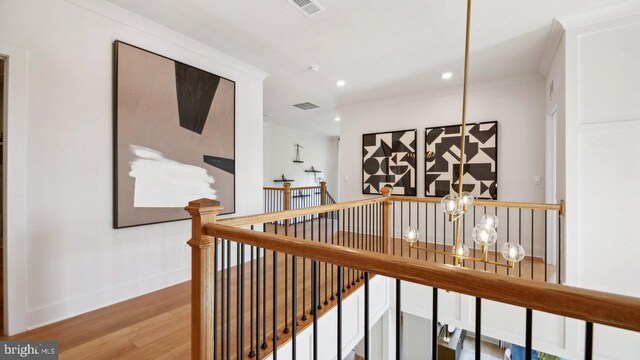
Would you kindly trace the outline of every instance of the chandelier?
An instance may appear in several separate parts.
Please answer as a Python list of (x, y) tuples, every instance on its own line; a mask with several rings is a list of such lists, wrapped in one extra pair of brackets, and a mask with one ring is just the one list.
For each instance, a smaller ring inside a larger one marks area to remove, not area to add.
[(455, 230), (455, 241), (450, 253), (434, 249), (422, 248), (417, 245), (420, 237), (419, 232), (416, 228), (410, 226), (405, 229), (402, 234), (403, 239), (409, 242), (409, 247), (417, 250), (452, 256), (454, 260), (454, 265), (461, 266), (463, 260), (477, 261), (488, 264), (512, 268), (525, 257), (525, 249), (517, 243), (507, 242), (502, 245), (501, 252), (507, 263), (492, 261), (488, 259), (488, 248), (496, 243), (498, 236), (497, 230), (499, 223), (498, 217), (491, 214), (484, 214), (477, 225), (473, 228), (472, 235), (474, 242), (480, 246), (481, 257), (470, 256), (468, 247), (460, 241), (461, 227), (463, 216), (474, 201), (474, 197), (469, 192), (463, 191), (463, 180), (465, 156), (466, 122), (468, 74), (470, 31), (471, 11), (471, 0), (467, 0), (466, 34), (465, 47), (464, 76), (463, 89), (462, 118), (460, 148), (460, 162), (458, 178), (458, 191), (441, 198), (441, 208), (448, 217), (449, 222), (453, 223)]

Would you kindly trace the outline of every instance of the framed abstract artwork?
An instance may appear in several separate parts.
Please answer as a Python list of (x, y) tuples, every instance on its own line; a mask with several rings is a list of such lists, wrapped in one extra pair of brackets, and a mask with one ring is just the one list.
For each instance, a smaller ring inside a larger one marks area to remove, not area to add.
[(381, 194), (380, 190), (387, 185), (392, 186), (392, 195), (416, 196), (417, 173), (416, 168), (416, 145), (417, 129), (367, 134), (363, 134), (363, 179), (363, 194)]
[[(498, 136), (498, 121), (467, 124), (467, 133), (465, 143), (465, 163), (463, 179), (463, 190), (469, 192), (475, 197), (481, 199), (497, 199), (497, 174)], [(425, 132), (425, 196), (441, 197), (457, 191), (459, 174), (460, 162), (459, 156), (460, 152), (461, 125), (427, 128)]]
[(189, 215), (183, 210), (189, 201), (201, 198), (217, 199), (224, 208), (223, 213), (235, 213), (235, 82), (230, 80), (117, 40), (114, 44), (114, 227), (119, 228), (187, 219)]

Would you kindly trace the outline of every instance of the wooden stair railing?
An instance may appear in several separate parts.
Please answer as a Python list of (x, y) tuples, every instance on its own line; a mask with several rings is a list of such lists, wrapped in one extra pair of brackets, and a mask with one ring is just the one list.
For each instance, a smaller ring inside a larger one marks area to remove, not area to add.
[[(400, 202), (385, 189), (382, 196), (349, 202), (225, 219), (216, 219), (222, 209), (217, 202), (206, 199), (190, 202), (186, 209), (193, 216), (192, 237), (189, 243), (192, 248), (192, 359), (255, 358), (268, 353), (275, 355), (282, 340), (290, 339), (295, 352), (297, 334), (303, 326), (316, 326), (321, 307), (325, 311), (336, 305), (340, 314), (344, 292), (365, 285), (365, 316), (368, 320), (368, 299), (369, 274), (377, 274), (396, 279), (396, 286), (405, 281), (432, 287), (435, 300), (439, 289), (476, 297), (476, 336), (481, 336), (481, 300), (485, 299), (527, 308), (526, 351), (531, 351), (531, 312), (535, 310), (586, 321), (585, 358), (590, 359), (593, 340), (593, 323), (640, 332), (640, 298), (631, 297), (514, 277), (393, 255), (392, 232), (393, 202)], [(245, 317), (245, 273), (251, 272), (251, 280), (247, 283), (251, 292), (249, 321)], [(300, 298), (299, 268), (310, 263), (309, 272), (302, 276), (302, 285), (310, 284), (311, 298), (303, 292)], [(539, 204), (493, 203), (489, 206), (505, 206), (519, 208), (547, 207)], [(282, 226), (278, 222), (299, 217), (311, 220)], [(230, 293), (237, 294), (236, 310), (230, 312)], [(235, 267), (231, 261), (232, 241), (236, 250), (237, 262)], [(243, 326), (251, 326), (251, 336), (244, 338)], [(365, 348), (370, 346), (369, 330), (365, 328)], [(267, 283), (273, 284), (271, 299), (265, 292)], [(317, 351), (317, 331), (313, 331), (313, 350)], [(266, 342), (267, 324), (271, 329), (270, 342)], [(437, 322), (437, 300), (434, 304), (434, 322)], [(229, 279), (236, 279), (236, 287), (229, 287)], [(341, 340), (338, 339), (337, 355), (341, 355)], [(283, 296), (285, 301), (284, 312), (279, 307)], [(341, 332), (342, 321), (339, 317), (337, 333)], [(246, 247), (251, 251), (249, 261), (245, 254)], [(272, 305), (271, 313), (267, 314), (267, 303)], [(230, 328), (229, 323), (236, 324), (237, 330)], [(239, 317), (230, 322), (232, 313)], [(396, 302), (401, 304), (398, 290)], [(293, 291), (288, 292), (289, 280)], [(337, 216), (318, 216), (330, 213)], [(324, 285), (324, 304), (321, 299)], [(396, 321), (396, 333), (400, 325)], [(284, 276), (278, 275), (284, 269)]]

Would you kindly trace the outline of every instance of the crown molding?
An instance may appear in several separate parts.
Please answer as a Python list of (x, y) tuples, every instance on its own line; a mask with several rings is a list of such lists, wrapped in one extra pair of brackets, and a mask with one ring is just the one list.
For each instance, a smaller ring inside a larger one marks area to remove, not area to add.
[(556, 54), (561, 43), (565, 32), (565, 28), (563, 26), (558, 20), (554, 19), (550, 28), (543, 54), (540, 62), (539, 69), (539, 73), (544, 77), (546, 77)]
[(636, 0), (627, 0), (595, 8), (579, 13), (557, 18), (565, 30), (572, 29), (597, 23), (613, 19), (633, 15), (640, 14), (640, 1)]

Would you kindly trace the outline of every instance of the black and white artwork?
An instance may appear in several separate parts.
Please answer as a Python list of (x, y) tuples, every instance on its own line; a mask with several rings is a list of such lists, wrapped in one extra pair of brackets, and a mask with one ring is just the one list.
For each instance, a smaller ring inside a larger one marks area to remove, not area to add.
[(367, 134), (363, 134), (363, 194), (381, 194), (380, 190), (387, 185), (392, 186), (392, 195), (416, 196), (416, 142), (417, 130), (408, 130)]
[[(498, 125), (497, 121), (493, 121), (467, 125), (467, 133), (465, 143), (465, 163), (463, 179), (463, 190), (470, 192), (475, 198), (497, 200), (497, 163)], [(458, 187), (460, 161), (459, 157), (460, 147), (461, 125), (427, 128), (425, 134), (425, 196), (441, 197), (457, 191)]]

